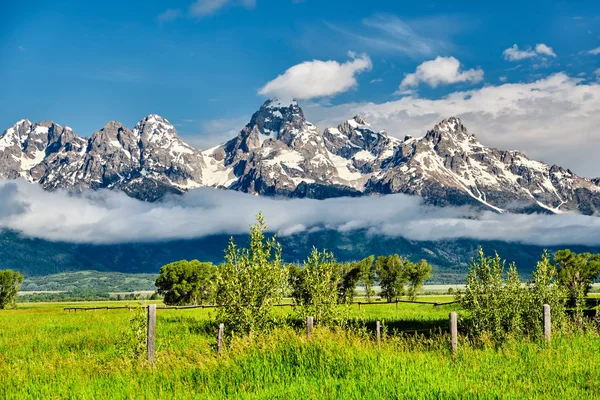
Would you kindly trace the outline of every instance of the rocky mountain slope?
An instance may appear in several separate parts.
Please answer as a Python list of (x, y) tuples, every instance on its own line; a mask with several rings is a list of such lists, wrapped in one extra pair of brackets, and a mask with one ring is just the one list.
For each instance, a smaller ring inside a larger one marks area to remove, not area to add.
[(42, 184), (45, 189), (67, 188), (74, 190), (105, 188), (120, 189), (134, 197), (150, 201), (158, 199), (166, 193), (181, 193), (189, 189), (206, 186), (238, 190), (254, 194), (318, 198), (395, 193), (404, 193), (421, 196), (428, 202), (438, 205), (474, 205), (501, 212), (507, 210), (521, 212), (539, 211), (557, 213), (570, 210), (594, 216), (600, 209), (600, 179), (591, 180), (579, 177), (567, 169), (532, 160), (521, 152), (499, 150), (481, 145), (458, 118), (447, 118), (420, 138), (406, 137), (402, 140), (388, 136), (385, 131), (376, 131), (361, 117), (357, 116), (322, 132), (306, 119), (297, 103), (282, 103), (277, 100), (269, 100), (263, 104), (237, 136), (226, 143), (204, 151), (196, 150), (179, 139), (172, 124), (158, 115), (148, 115), (131, 130), (114, 121), (108, 123), (89, 138), (80, 137), (71, 128), (51, 122), (33, 123), (27, 120), (19, 121), (0, 136), (0, 178), (8, 179), (21, 178)]

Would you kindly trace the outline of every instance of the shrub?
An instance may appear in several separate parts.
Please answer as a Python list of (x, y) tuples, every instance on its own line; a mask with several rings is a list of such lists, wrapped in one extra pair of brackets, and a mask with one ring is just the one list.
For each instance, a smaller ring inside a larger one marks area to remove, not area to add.
[(552, 328), (556, 330), (561, 330), (566, 322), (565, 313), (565, 288), (557, 283), (557, 272), (555, 267), (550, 261), (550, 256), (546, 250), (542, 255), (541, 260), (537, 262), (536, 268), (532, 275), (532, 281), (528, 286), (529, 303), (525, 323), (534, 335), (541, 335), (543, 331), (543, 304), (549, 304), (551, 312), (551, 320)]
[(515, 266), (511, 264), (508, 275), (508, 281), (506, 286), (503, 277), (505, 270), (505, 261), (501, 260), (497, 253), (492, 257), (486, 257), (481, 247), (478, 253), (478, 258), (472, 260), (468, 273), (465, 291), (458, 294), (458, 298), (462, 300), (464, 308), (470, 312), (469, 328), (471, 333), (478, 337), (489, 333), (496, 339), (504, 338), (507, 333), (513, 333), (519, 330), (521, 325), (519, 309), (522, 307), (521, 303), (523, 299), (520, 280)]
[(293, 291), (294, 299), (301, 317), (314, 316), (316, 324), (327, 324), (335, 320), (337, 316), (338, 302), (338, 287), (341, 280), (340, 270), (341, 266), (335, 262), (333, 254), (326, 251), (320, 252), (314, 248), (301, 269), (296, 267), (292, 269), (293, 273), (289, 276), (294, 276), (293, 285), (297, 285)]
[(251, 226), (250, 233), (250, 248), (238, 248), (232, 238), (226, 253), (226, 262), (218, 268), (216, 301), (219, 306), (217, 313), (218, 322), (226, 323), (229, 331), (244, 333), (250, 336), (256, 333), (263, 332), (268, 328), (271, 322), (270, 312), (273, 305), (280, 301), (286, 288), (287, 277), (286, 270), (282, 268), (281, 249), (275, 238), (265, 239), (266, 226), (262, 214), (258, 214), (256, 225)]
[(505, 262), (497, 254), (493, 257), (487, 257), (480, 247), (477, 259), (473, 259), (468, 273), (465, 291), (457, 293), (457, 300), (463, 301), (463, 307), (470, 313), (470, 318), (466, 321), (469, 333), (477, 337), (490, 336), (495, 340), (500, 341), (512, 336), (538, 336), (542, 334), (543, 304), (549, 304), (551, 308), (553, 326), (562, 327), (565, 318), (563, 292), (561, 287), (556, 284), (556, 271), (549, 261), (548, 255), (545, 251), (533, 274), (533, 281), (524, 287), (522, 283), (515, 265), (511, 263), (505, 277)]

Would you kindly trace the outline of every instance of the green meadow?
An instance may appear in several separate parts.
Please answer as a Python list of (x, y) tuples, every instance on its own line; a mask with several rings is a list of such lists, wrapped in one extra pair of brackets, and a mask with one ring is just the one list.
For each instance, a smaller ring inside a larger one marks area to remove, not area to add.
[[(139, 302), (102, 302), (98, 303), (42, 303), (20, 304), (18, 310), (0, 310), (0, 399), (42, 398), (67, 399), (195, 398), (208, 399), (238, 398), (243, 399), (366, 399), (412, 398), (416, 399), (513, 398), (600, 398), (600, 337), (593, 332), (554, 336), (551, 345), (529, 340), (507, 341), (500, 346), (471, 344), (467, 337), (460, 336), (457, 354), (449, 352), (447, 330), (449, 311), (462, 312), (458, 304), (435, 307), (431, 305), (396, 304), (349, 306), (346, 311), (355, 322), (343, 329), (317, 328), (309, 339), (300, 321), (276, 327), (269, 333), (251, 339), (244, 337), (227, 337), (222, 357), (216, 355), (216, 325), (212, 309), (159, 309), (157, 313), (156, 356), (154, 364), (124, 353), (123, 336), (132, 330), (131, 320), (135, 313), (126, 309), (69, 312), (62, 309), (69, 306), (83, 307), (129, 305), (139, 308)], [(383, 322), (382, 345), (376, 345), (374, 329), (376, 319)], [(426, 300), (452, 301), (450, 296), (426, 297)], [(281, 318), (292, 312), (288, 307), (276, 310)], [(406, 331), (431, 328), (433, 333), (422, 334)]]

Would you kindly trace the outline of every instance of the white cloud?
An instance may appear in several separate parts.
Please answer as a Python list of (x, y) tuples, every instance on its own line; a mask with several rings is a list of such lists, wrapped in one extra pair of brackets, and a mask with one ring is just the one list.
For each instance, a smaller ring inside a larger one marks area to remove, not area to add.
[(528, 48), (523, 50), (519, 49), (519, 45), (515, 44), (511, 47), (504, 50), (503, 53), (504, 58), (509, 61), (519, 61), (525, 59), (532, 58), (540, 56), (544, 56), (557, 57), (552, 48), (543, 43), (538, 43), (535, 47), (535, 49)]
[(167, 10), (157, 16), (157, 22), (160, 24), (173, 21), (180, 18), (182, 14), (181, 10), (177, 9), (167, 9)]
[(256, 0), (196, 0), (189, 8), (189, 12), (192, 16), (197, 17), (202, 17), (213, 14), (221, 9), (227, 5), (241, 6), (247, 8), (254, 8), (256, 5)]
[(600, 218), (573, 214), (553, 215), (531, 215), (497, 214), (452, 207), (440, 208), (424, 205), (420, 198), (400, 194), (357, 198), (340, 198), (324, 200), (294, 199), (276, 199), (249, 195), (238, 192), (204, 188), (192, 191), (182, 196), (173, 196), (155, 204), (131, 199), (123, 193), (106, 190), (90, 191), (72, 196), (63, 191), (46, 192), (40, 186), (20, 181), (0, 181), (0, 227), (17, 231), (27, 236), (49, 240), (88, 243), (150, 242), (196, 238), (218, 234), (239, 234), (246, 233), (256, 214), (262, 210), (269, 226), (272, 230), (284, 235), (322, 228), (346, 231), (365, 229), (372, 233), (395, 237), (401, 236), (411, 240), (439, 240), (465, 238), (484, 240), (499, 240), (549, 246), (575, 244), (600, 245)]
[(548, 46), (542, 43), (536, 45), (535, 49), (536, 53), (541, 54), (552, 57), (556, 57), (556, 55), (551, 47)]
[(596, 55), (600, 54), (600, 47), (598, 47), (588, 51), (587, 53), (592, 55)]
[(342, 64), (335, 61), (323, 61), (317, 60), (305, 62), (291, 67), (259, 90), (259, 94), (267, 96), (273, 96), (285, 99), (307, 99), (334, 95), (348, 90), (357, 86), (356, 75), (364, 71), (370, 70), (372, 66), (370, 58), (365, 54), (357, 55), (350, 51), (349, 55), (352, 59)]
[(514, 44), (513, 46), (504, 50), (503, 53), (505, 59), (511, 61), (515, 61), (522, 60), (528, 58), (536, 57), (537, 53), (533, 50), (520, 50), (517, 44)]
[(304, 105), (305, 116), (321, 128), (335, 126), (358, 112), (378, 129), (385, 129), (393, 136), (402, 138), (406, 135), (421, 136), (442, 119), (452, 116), (460, 117), (471, 133), (475, 133), (483, 144), (501, 149), (517, 149), (538, 160), (560, 165), (584, 176), (595, 177), (600, 176), (597, 152), (600, 147), (600, 84), (596, 82), (586, 82), (560, 72), (529, 83), (508, 83), (464, 91), (453, 92), (439, 99), (431, 99), (407, 96), (397, 100), (378, 104), (368, 102), (343, 104), (333, 107), (325, 107), (315, 104)]
[[(449, 41), (450, 37), (468, 28), (469, 24), (456, 17), (441, 16), (418, 20), (405, 20), (389, 14), (375, 14), (362, 20), (360, 24), (334, 24), (330, 23), (326, 25), (334, 31), (342, 34), (341, 40), (344, 45), (360, 49), (369, 53), (382, 53), (401, 54), (413, 58), (418, 59), (453, 50), (453, 46)], [(330, 33), (317, 32), (313, 37), (309, 38), (311, 43), (321, 37)], [(429, 29), (433, 25), (437, 29)]]
[(400, 84), (400, 89), (417, 86), (422, 82), (434, 87), (443, 84), (450, 84), (464, 82), (476, 83), (483, 79), (484, 72), (480, 69), (461, 70), (459, 60), (453, 57), (444, 57), (438, 56), (436, 59), (424, 62), (417, 67), (414, 73), (407, 74)]

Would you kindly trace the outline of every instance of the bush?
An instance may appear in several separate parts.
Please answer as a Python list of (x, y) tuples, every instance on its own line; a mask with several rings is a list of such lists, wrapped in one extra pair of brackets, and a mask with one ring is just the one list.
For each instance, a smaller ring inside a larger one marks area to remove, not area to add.
[(290, 272), (291, 282), (293, 286), (292, 294), (298, 310), (301, 317), (314, 316), (316, 324), (326, 324), (334, 321), (337, 316), (338, 302), (338, 287), (341, 280), (340, 270), (342, 265), (336, 263), (333, 254), (326, 251), (320, 252), (314, 248), (301, 269), (295, 266), (291, 268)]
[(7, 270), (0, 270), (0, 309), (12, 308), (16, 308), (16, 300), (20, 286), (24, 279), (23, 275), (18, 272), (9, 269)]
[(252, 335), (267, 330), (271, 322), (270, 312), (274, 304), (279, 303), (286, 288), (287, 278), (286, 270), (282, 268), (281, 249), (275, 238), (265, 239), (266, 226), (261, 213), (257, 217), (257, 223), (250, 228), (250, 248), (237, 248), (232, 238), (226, 253), (226, 262), (219, 267), (217, 277), (217, 291), (216, 300), (219, 307), (217, 313), (218, 322), (226, 323), (228, 330)]
[(545, 251), (533, 274), (533, 281), (525, 286), (521, 282), (516, 266), (512, 263), (506, 273), (505, 268), (505, 262), (497, 254), (493, 257), (487, 257), (480, 247), (478, 257), (472, 260), (468, 273), (466, 287), (464, 292), (459, 291), (456, 297), (463, 302), (463, 307), (470, 313), (470, 318), (466, 320), (469, 333), (476, 337), (491, 336), (494, 340), (501, 341), (511, 336), (538, 336), (542, 333), (543, 309), (543, 304), (550, 304), (553, 323), (554, 327), (561, 327), (565, 319), (563, 291), (556, 283), (556, 273)]
[(164, 303), (168, 305), (196, 305), (213, 299), (216, 269), (212, 263), (195, 260), (189, 261), (182, 260), (168, 264), (162, 267), (158, 276), (155, 284), (158, 289), (158, 293), (164, 296)]

